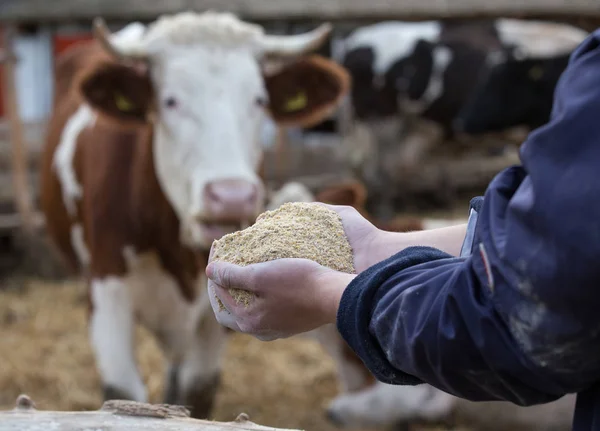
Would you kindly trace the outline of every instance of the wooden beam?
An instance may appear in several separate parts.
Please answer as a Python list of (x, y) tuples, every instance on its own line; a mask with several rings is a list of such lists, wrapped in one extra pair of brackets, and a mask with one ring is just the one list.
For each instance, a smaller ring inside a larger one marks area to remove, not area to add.
[(388, 0), (232, 0), (225, 1), (217, 0), (1, 0), (0, 5), (0, 22), (20, 21), (55, 22), (70, 20), (90, 20), (97, 16), (102, 16), (107, 19), (125, 20), (138, 19), (152, 19), (161, 14), (178, 12), (184, 10), (226, 10), (253, 20), (347, 20), (351, 19), (364, 20), (441, 18), (460, 18), (478, 16), (498, 16), (577, 17), (600, 18), (600, 3), (596, 0), (436, 0), (429, 1), (417, 0), (392, 1)]
[(261, 426), (249, 421), (248, 415), (241, 414), (234, 422), (219, 422), (191, 419), (188, 410), (180, 406), (156, 405), (124, 401), (107, 401), (99, 411), (76, 412), (38, 411), (29, 397), (22, 395), (17, 399), (16, 408), (10, 411), (0, 411), (0, 429), (31, 431), (45, 429), (59, 429), (65, 431), (80, 431), (101, 429), (107, 431), (143, 431), (151, 429), (158, 431), (285, 431), (285, 430)]

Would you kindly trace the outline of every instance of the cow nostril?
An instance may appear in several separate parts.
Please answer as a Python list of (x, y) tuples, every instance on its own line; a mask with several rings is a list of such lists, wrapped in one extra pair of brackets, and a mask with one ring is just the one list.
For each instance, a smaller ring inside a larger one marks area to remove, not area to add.
[(209, 199), (215, 202), (220, 202), (221, 200), (220, 196), (219, 195), (212, 184), (208, 184), (206, 187), (206, 194)]

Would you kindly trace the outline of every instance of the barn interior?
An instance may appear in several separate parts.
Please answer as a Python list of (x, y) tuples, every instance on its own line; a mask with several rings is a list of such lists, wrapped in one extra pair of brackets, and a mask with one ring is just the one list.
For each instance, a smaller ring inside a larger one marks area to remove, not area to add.
[[(102, 16), (111, 30), (118, 30), (131, 21), (151, 22), (159, 16), (189, 10), (219, 10), (233, 12), (245, 20), (263, 25), (269, 34), (296, 34), (311, 30), (326, 20), (334, 25), (331, 37), (317, 53), (337, 60), (342, 42), (358, 28), (390, 21), (418, 22), (436, 19), (460, 29), (499, 18), (565, 23), (590, 32), (600, 26), (600, 10), (594, 0), (445, 0), (362, 1), (306, 0), (244, 0), (225, 2), (209, 0), (169, 1), (137, 0), (5, 0), (0, 3), (0, 267), (0, 411), (12, 409), (19, 394), (28, 394), (42, 410), (69, 411), (96, 410), (102, 405), (102, 390), (87, 333), (87, 287), (82, 277), (69, 274), (46, 232), (44, 217), (39, 210), (40, 166), (47, 130), (45, 125), (52, 110), (54, 66), (57, 59), (72, 46), (93, 39), (92, 20)], [(406, 162), (397, 151), (407, 135), (395, 134), (392, 147), (356, 118), (348, 100), (321, 123), (311, 128), (280, 128), (268, 123), (264, 130), (264, 174), (271, 193), (292, 181), (301, 183), (316, 194), (342, 183), (355, 182), (366, 190), (365, 210), (383, 227), (405, 217), (457, 219), (466, 218), (469, 199), (483, 194), (489, 182), (502, 170), (519, 162), (519, 148), (532, 130), (521, 126), (474, 135), (437, 133), (418, 159)], [(335, 364), (325, 350), (313, 340), (291, 339), (266, 343), (235, 333), (227, 345), (223, 366), (223, 378), (211, 420), (227, 422), (246, 412), (253, 422), (270, 427), (311, 431), (334, 431), (342, 429), (327, 418), (326, 407), (339, 393)], [(359, 431), (471, 431), (515, 428), (490, 415), (480, 423), (469, 412), (439, 421), (416, 420), (353, 428)], [(137, 326), (136, 355), (152, 403), (162, 403), (165, 372), (161, 351), (149, 331)], [(409, 115), (417, 139), (431, 139), (433, 127), (430, 120)], [(531, 413), (523, 429), (545, 431), (571, 428), (535, 428)]]

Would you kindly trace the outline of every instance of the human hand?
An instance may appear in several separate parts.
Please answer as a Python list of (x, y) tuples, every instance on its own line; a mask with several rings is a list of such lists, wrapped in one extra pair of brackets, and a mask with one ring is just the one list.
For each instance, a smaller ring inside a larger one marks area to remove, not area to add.
[(365, 218), (352, 206), (343, 206), (318, 203), (338, 213), (342, 220), (343, 228), (354, 253), (354, 264), (356, 273), (360, 273), (385, 258), (381, 256), (381, 245), (383, 237), (387, 235), (398, 235), (394, 233), (383, 232)]
[[(285, 338), (315, 329), (326, 324), (335, 323), (340, 300), (344, 290), (354, 276), (329, 269), (307, 259), (280, 259), (243, 267), (223, 262), (209, 261), (206, 271), (208, 278), (208, 293), (216, 317), (219, 323), (236, 331), (252, 335), (263, 341)], [(237, 303), (228, 290), (233, 288), (245, 290), (256, 295), (248, 305)], [(225, 308), (223, 311), (215, 298), (220, 300)]]

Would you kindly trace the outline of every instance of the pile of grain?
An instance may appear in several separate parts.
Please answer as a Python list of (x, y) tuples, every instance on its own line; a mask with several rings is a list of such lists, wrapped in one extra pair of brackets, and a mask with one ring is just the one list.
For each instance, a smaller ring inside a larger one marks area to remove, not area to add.
[[(261, 214), (254, 225), (244, 230), (227, 235), (215, 242), (213, 260), (219, 260), (243, 266), (285, 258), (303, 258), (312, 260), (326, 267), (345, 273), (354, 273), (353, 252), (344, 231), (341, 219), (337, 213), (317, 203), (292, 202), (282, 205), (278, 209)], [(250, 292), (237, 289), (229, 289), (230, 294), (237, 302), (248, 306), (253, 296)]]

